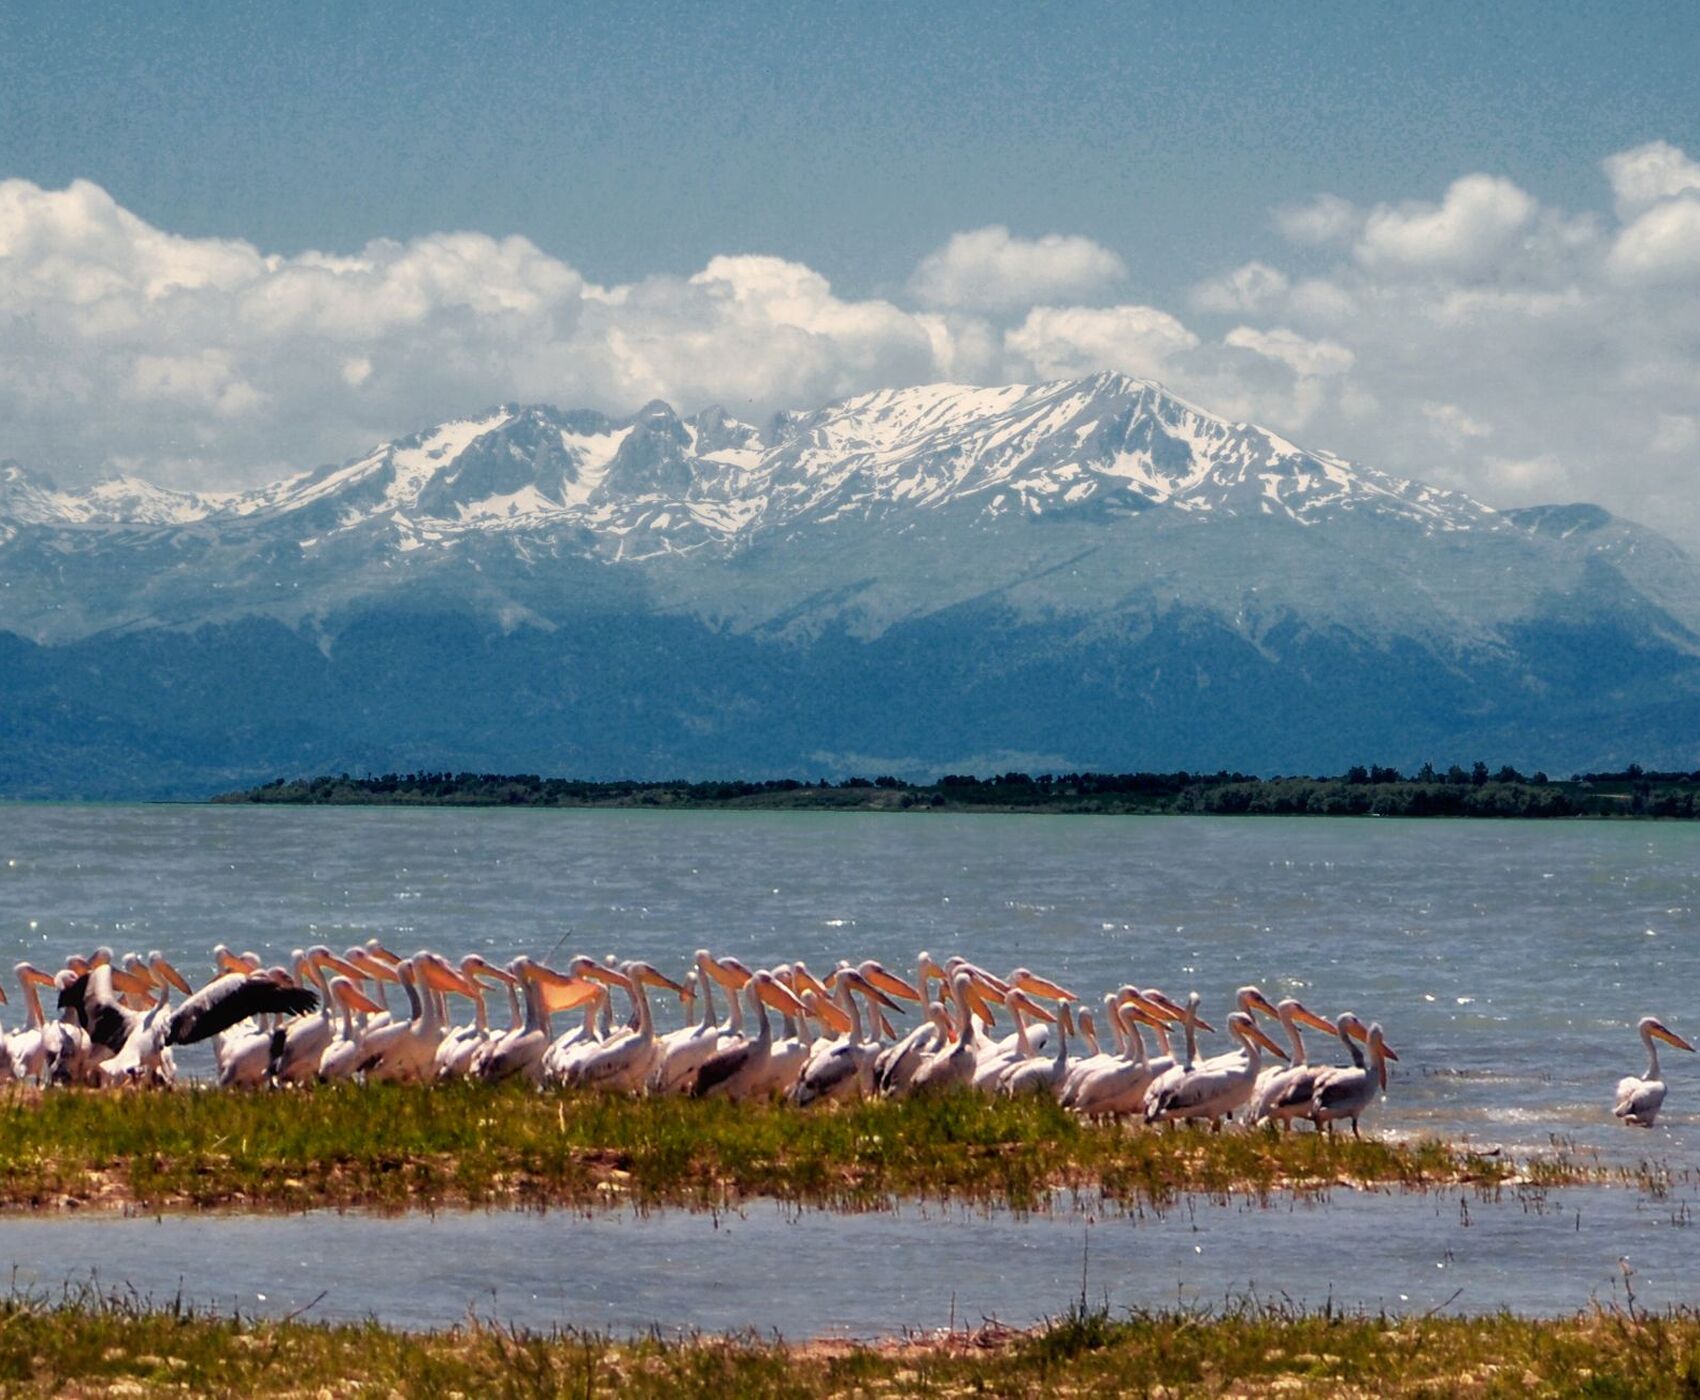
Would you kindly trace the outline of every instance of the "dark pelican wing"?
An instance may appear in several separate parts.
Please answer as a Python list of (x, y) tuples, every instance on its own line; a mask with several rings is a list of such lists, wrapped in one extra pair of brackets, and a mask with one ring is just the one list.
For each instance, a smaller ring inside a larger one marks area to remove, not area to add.
[(93, 1043), (116, 1053), (121, 1052), (140, 1019), (136, 1014), (121, 1006), (113, 995), (109, 967), (101, 966), (79, 976), (60, 990), (57, 1004), (60, 1011), (71, 1010)]
[(716, 1052), (700, 1067), (692, 1093), (692, 1097), (705, 1097), (716, 1088), (732, 1079), (749, 1060), (754, 1042), (745, 1041)]
[(248, 1018), (269, 1014), (309, 1014), (318, 1007), (318, 995), (309, 989), (280, 985), (266, 975), (231, 973), (216, 979), (180, 1005), (172, 1017), (165, 1038), (165, 1045), (187, 1045), (210, 1038)]

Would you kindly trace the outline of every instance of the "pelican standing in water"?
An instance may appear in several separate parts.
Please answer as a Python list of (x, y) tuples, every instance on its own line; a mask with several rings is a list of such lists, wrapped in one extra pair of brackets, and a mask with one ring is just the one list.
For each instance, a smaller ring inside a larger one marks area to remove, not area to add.
[[(1318, 1081), (1308, 1115), (1320, 1128), (1326, 1125), (1331, 1133), (1333, 1123), (1341, 1118), (1351, 1118), (1354, 1137), (1359, 1136), (1359, 1117), (1387, 1087), (1387, 1062), (1399, 1058), (1385, 1043), (1380, 1025), (1372, 1024), (1365, 1030), (1361, 1021), (1349, 1012), (1337, 1018), (1338, 1034), (1354, 1060), (1353, 1068), (1332, 1070)], [(1367, 1050), (1361, 1053), (1353, 1042), (1354, 1036), (1366, 1041)]]
[(1638, 1022), (1638, 1033), (1648, 1053), (1648, 1067), (1644, 1077), (1627, 1076), (1619, 1081), (1613, 1114), (1626, 1125), (1645, 1128), (1653, 1128), (1667, 1091), (1661, 1073), (1655, 1041), (1659, 1039), (1676, 1048), (1693, 1053), (1695, 1046), (1670, 1030), (1657, 1017), (1645, 1016)]

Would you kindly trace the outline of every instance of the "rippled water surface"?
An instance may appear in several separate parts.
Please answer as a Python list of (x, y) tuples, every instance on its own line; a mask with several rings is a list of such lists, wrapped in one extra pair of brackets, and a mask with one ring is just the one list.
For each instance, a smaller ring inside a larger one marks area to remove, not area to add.
[(1081, 1292), (1116, 1309), (1223, 1306), (1245, 1298), (1398, 1313), (1513, 1310), (1547, 1316), (1622, 1302), (1625, 1258), (1639, 1305), (1700, 1304), (1690, 1203), (1589, 1187), (1532, 1200), (1485, 1201), (1457, 1192), (1388, 1196), (1338, 1192), (1327, 1203), (1187, 1203), (1160, 1214), (1089, 1219), (1067, 1213), (1019, 1218), (906, 1207), (895, 1214), (833, 1215), (757, 1203), (737, 1214), (452, 1213), (387, 1219), (358, 1215), (136, 1219), (56, 1218), (0, 1222), (0, 1266), (12, 1265), (19, 1286), (51, 1290), (97, 1273), (103, 1286), (122, 1281), (157, 1302), (182, 1292), (191, 1302), (276, 1316), (310, 1306), (315, 1318), (365, 1318), (417, 1329), (451, 1324), (469, 1313), (532, 1327), (567, 1325), (625, 1333), (644, 1329), (777, 1332), (792, 1339), (829, 1334), (867, 1336), (997, 1319), (1022, 1326), (1062, 1312)]
[[(1029, 963), (1092, 996), (1126, 980), (1204, 993), (1207, 1015), (1246, 982), (1381, 1021), (1401, 1054), (1388, 1100), (1368, 1121), (1377, 1129), (1537, 1148), (1560, 1136), (1620, 1161), (1700, 1166), (1700, 1064), (1669, 1050), (1667, 1117), (1649, 1134), (1619, 1129), (1608, 1113), (1616, 1078), (1643, 1065), (1632, 1023), (1652, 1011), (1691, 1035), (1700, 1033), (1700, 827), (1671, 824), (541, 811), (0, 806), (0, 927), (15, 955), (54, 961), (72, 947), (161, 948), (200, 977), (218, 940), (280, 959), (296, 946), (380, 938), (399, 949), (645, 956), (676, 971), (699, 944), (757, 963), (801, 957), (817, 968), (870, 954), (911, 967), (917, 951), (962, 952), (998, 970)], [(737, 1250), (698, 1217), (574, 1223), (581, 1240), (640, 1252), (649, 1275), (624, 1285), (611, 1273), (607, 1318), (721, 1325), (650, 1303), (703, 1260), (760, 1273), (760, 1250), (784, 1247), (791, 1225), (741, 1223), (760, 1237)], [(1049, 1259), (1031, 1306), (1046, 1309), (1078, 1235), (1052, 1223), (954, 1224), (881, 1220), (812, 1224), (825, 1240), (963, 1241), (962, 1306), (1019, 1313), (993, 1285), (1009, 1259)], [(1313, 1257), (1375, 1243), (1374, 1219), (1397, 1210), (1408, 1244), (1387, 1287), (1409, 1293), (1425, 1263), (1433, 1206), (1378, 1198), (1308, 1213), (1258, 1212), (1240, 1229), (1253, 1252), (1300, 1230)], [(568, 1217), (455, 1217), (455, 1284), (432, 1307), (464, 1307), (476, 1267), (502, 1273), (521, 1240), (546, 1254)], [(424, 1248), (427, 1230), (393, 1222), (222, 1222), (223, 1238), (321, 1239), (321, 1262), (349, 1227)], [(1610, 1274), (1610, 1245), (1568, 1255), (1543, 1217), (1554, 1291), (1573, 1303)], [(197, 1277), (178, 1252), (189, 1226), (126, 1224), (148, 1264)], [(45, 1239), (68, 1222), (5, 1223), (4, 1239)], [(1272, 1278), (1255, 1256), (1219, 1282)], [(1128, 1270), (1138, 1275), (1144, 1233), (1127, 1225)], [(1152, 1277), (1166, 1291), (1177, 1284), (1173, 1258)], [(1621, 1226), (1630, 1229), (1640, 1208), (1620, 1193)], [(923, 1249), (912, 1267), (948, 1267)], [(886, 1320), (937, 1322), (936, 1311)]]

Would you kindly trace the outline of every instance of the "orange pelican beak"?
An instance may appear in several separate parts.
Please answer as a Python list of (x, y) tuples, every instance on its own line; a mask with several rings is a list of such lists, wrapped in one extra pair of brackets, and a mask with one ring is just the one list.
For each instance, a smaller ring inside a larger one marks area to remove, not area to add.
[(777, 978), (769, 978), (758, 982), (757, 996), (770, 1007), (790, 1016), (797, 1017), (807, 1015), (807, 1006)]
[(800, 996), (805, 991), (811, 991), (824, 1000), (830, 1001), (831, 992), (799, 961), (792, 965), (789, 981), (790, 988)]
[(173, 965), (162, 956), (157, 955), (149, 959), (149, 966), (154, 975), (186, 995), (191, 995), (193, 990), (185, 978), (177, 971)]
[(57, 987), (56, 977), (28, 964), (18, 972), (19, 979), (40, 987)]
[(1076, 1001), (1078, 998), (1055, 982), (1028, 971), (1023, 970), (1013, 983), (1015, 987), (1030, 995), (1054, 1001)]
[[(1183, 1023), (1186, 1015), (1185, 1009), (1157, 989), (1149, 989), (1142, 998), (1161, 1015), (1173, 1023)], [(1196, 1025), (1199, 1030), (1214, 1032), (1214, 1027), (1200, 1015), (1196, 1020)]]
[(351, 982), (344, 977), (333, 984), (339, 1001), (350, 1010), (367, 1014), (375, 1014), (383, 1009), (378, 1003), (364, 994)]
[(369, 956), (392, 967), (397, 967), (404, 960), (398, 955), (386, 948), (378, 939), (374, 938), (367, 941), (366, 950)]
[[(966, 990), (966, 999), (972, 1011), (977, 1014), (987, 1027), (995, 1027), (997, 1022), (986, 995), (982, 988), (971, 979)], [(1003, 994), (993, 994), (1000, 1003), (1006, 999)]]
[(337, 974), (357, 980), (363, 975), (360, 970), (347, 960), (327, 950), (318, 954), (315, 962), (320, 969), (328, 968)]
[(399, 964), (388, 964), (367, 952), (347, 958), (349, 962), (371, 979), (393, 982), (400, 982)]
[(1247, 1035), (1265, 1049), (1284, 1061), (1290, 1060), (1288, 1052), (1274, 1041), (1254, 1023), (1247, 1029)]
[(567, 976), (540, 964), (534, 964), (528, 970), (528, 976), (540, 986), (545, 1007), (551, 1014), (576, 1008), (604, 993), (597, 982)]
[(923, 1001), (921, 992), (901, 977), (893, 973), (876, 961), (871, 960), (861, 965), (858, 971), (877, 990), (890, 996), (917, 1002)]
[[(1368, 1028), (1360, 1021), (1354, 1021), (1348, 1028), (1348, 1034), (1362, 1043), (1368, 1044), (1369, 1035)], [(1386, 1058), (1391, 1061), (1397, 1062), (1399, 1057), (1390, 1046), (1383, 1040), (1382, 1049)]]
[(729, 957), (717, 960), (711, 957), (707, 962), (706, 969), (712, 977), (724, 987), (732, 991), (741, 991), (751, 979), (753, 973), (736, 958)]
[(1030, 1018), (1054, 1024), (1058, 1019), (1056, 1015), (1035, 1001), (1021, 990), (1013, 990), (1006, 1000), (1006, 1006), (1018, 1007), (1024, 1015)]
[(1261, 1012), (1273, 1019), (1279, 1019), (1279, 1011), (1260, 990), (1253, 988), (1249, 990), (1246, 1000), (1248, 1007)]
[(670, 990), (683, 996), (685, 989), (682, 984), (667, 977), (648, 964), (644, 964), (637, 972), (637, 980), (650, 987)]
[(425, 961), (424, 968), (427, 983), (440, 991), (457, 993), (470, 999), (477, 999), (482, 995), (474, 982), (456, 969), (447, 960), (432, 956)]
[(840, 1035), (848, 1034), (852, 1027), (851, 1018), (834, 1002), (812, 991), (804, 992), (803, 1001), (810, 1014), (822, 1024)]
[[(1696, 1048), (1690, 1042), (1662, 1025), (1650, 1028), (1650, 1034), (1655, 1037), (1676, 1048), (1692, 1052)], [(1391, 1058), (1395, 1058), (1387, 1048), (1384, 1042), (1383, 1051)]]
[(1293, 1018), (1297, 1023), (1323, 1032), (1327, 1034), (1337, 1034), (1337, 1026), (1325, 1018), (1313, 1013), (1300, 1004), (1293, 1010)]
[(152, 992), (152, 984), (151, 980), (116, 967), (110, 967), (111, 986), (117, 991), (134, 995), (144, 995)]

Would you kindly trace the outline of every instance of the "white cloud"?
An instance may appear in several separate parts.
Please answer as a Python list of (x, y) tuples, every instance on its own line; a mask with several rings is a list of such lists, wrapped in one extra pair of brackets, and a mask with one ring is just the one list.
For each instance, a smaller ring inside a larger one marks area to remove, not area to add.
[(1537, 209), (1534, 199), (1508, 180), (1485, 174), (1470, 174), (1453, 182), (1439, 205), (1420, 202), (1378, 206), (1370, 212), (1355, 248), (1356, 257), (1367, 266), (1462, 270), (1477, 268), (1496, 256), (1527, 226)]
[(1627, 281), (1653, 282), (1700, 277), (1700, 198), (1687, 197), (1655, 204), (1621, 231), (1612, 247), (1608, 264), (1615, 275)]
[(1690, 159), (1681, 149), (1661, 139), (1608, 156), (1602, 164), (1613, 191), (1619, 216), (1627, 220), (1657, 201), (1689, 192), (1700, 193), (1700, 164)]
[(268, 255), (240, 241), (182, 238), (151, 227), (87, 181), (58, 191), (13, 179), (0, 183), (0, 457), (13, 456), (75, 479), (122, 460), (155, 464), (155, 475), (185, 484), (232, 485), (354, 454), (378, 434), (400, 433), (502, 400), (545, 400), (624, 412), (655, 396), (689, 407), (723, 399), (731, 411), (758, 414), (891, 384), (937, 379), (948, 365), (978, 373), (1001, 352), (995, 333), (963, 318), (922, 317), (883, 300), (841, 299), (818, 271), (776, 257), (717, 257), (688, 279), (656, 277), (613, 288), (598, 287), (527, 240), (464, 232), (374, 242), (353, 254)]
[(1283, 364), (1301, 376), (1328, 377), (1347, 373), (1355, 362), (1355, 357), (1349, 349), (1332, 341), (1308, 339), (1289, 329), (1277, 327), (1266, 331), (1242, 325), (1235, 327), (1226, 334), (1223, 341), (1228, 346), (1247, 350)]
[(908, 284), (912, 294), (926, 305), (970, 311), (1006, 311), (1069, 298), (1091, 297), (1125, 279), (1126, 267), (1117, 255), (1088, 238), (1051, 233), (1033, 240), (1012, 236), (1006, 227), (992, 226), (953, 235), (944, 246), (927, 255), (916, 268)]
[(1454, 403), (1425, 402), (1420, 407), (1434, 437), (1454, 450), (1461, 449), (1473, 441), (1489, 437), (1493, 431), (1491, 425), (1474, 418)]
[(1307, 202), (1278, 208), (1273, 213), (1274, 226), (1289, 242), (1303, 246), (1325, 246), (1345, 244), (1355, 237), (1363, 224), (1363, 215), (1352, 203), (1332, 194), (1321, 194)]
[(1657, 142), (1607, 162), (1622, 215), (1598, 216), (1543, 205), (1504, 179), (1467, 174), (1434, 203), (1391, 202), (1365, 210), (1332, 196), (1280, 211), (1265, 248), (1192, 288), (1185, 321), (1160, 305), (1093, 303), (1125, 273), (1119, 259), (1086, 239), (1022, 240), (986, 229), (952, 240), (924, 263), (929, 277), (887, 300), (843, 295), (820, 271), (777, 256), (716, 256), (692, 276), (655, 276), (603, 287), (527, 240), (464, 231), (373, 243), (350, 253), (270, 254), (238, 240), (186, 238), (149, 226), (86, 181), (55, 191), (17, 180), (0, 182), (0, 453), (79, 481), (116, 465), (170, 484), (233, 486), (356, 454), (370, 443), (502, 401), (544, 401), (625, 413), (658, 396), (686, 411), (717, 401), (746, 418), (885, 386), (938, 380), (1005, 383), (1115, 369), (1155, 379), (1226, 417), (1265, 423), (1299, 441), (1509, 505), (1584, 497), (1700, 544), (1700, 195), (1685, 183), (1695, 162)]
[(1290, 282), (1285, 274), (1263, 262), (1251, 261), (1222, 276), (1202, 282), (1192, 290), (1192, 303), (1201, 310), (1228, 314), (1263, 311), (1278, 303), (1290, 290)]
[(1163, 378), (1173, 357), (1198, 345), (1198, 337), (1170, 314), (1146, 305), (1124, 305), (1108, 307), (1034, 307), (1020, 325), (1005, 332), (1005, 349), (1022, 360), (1041, 378), (1066, 378), (1110, 369), (1140, 377)]

